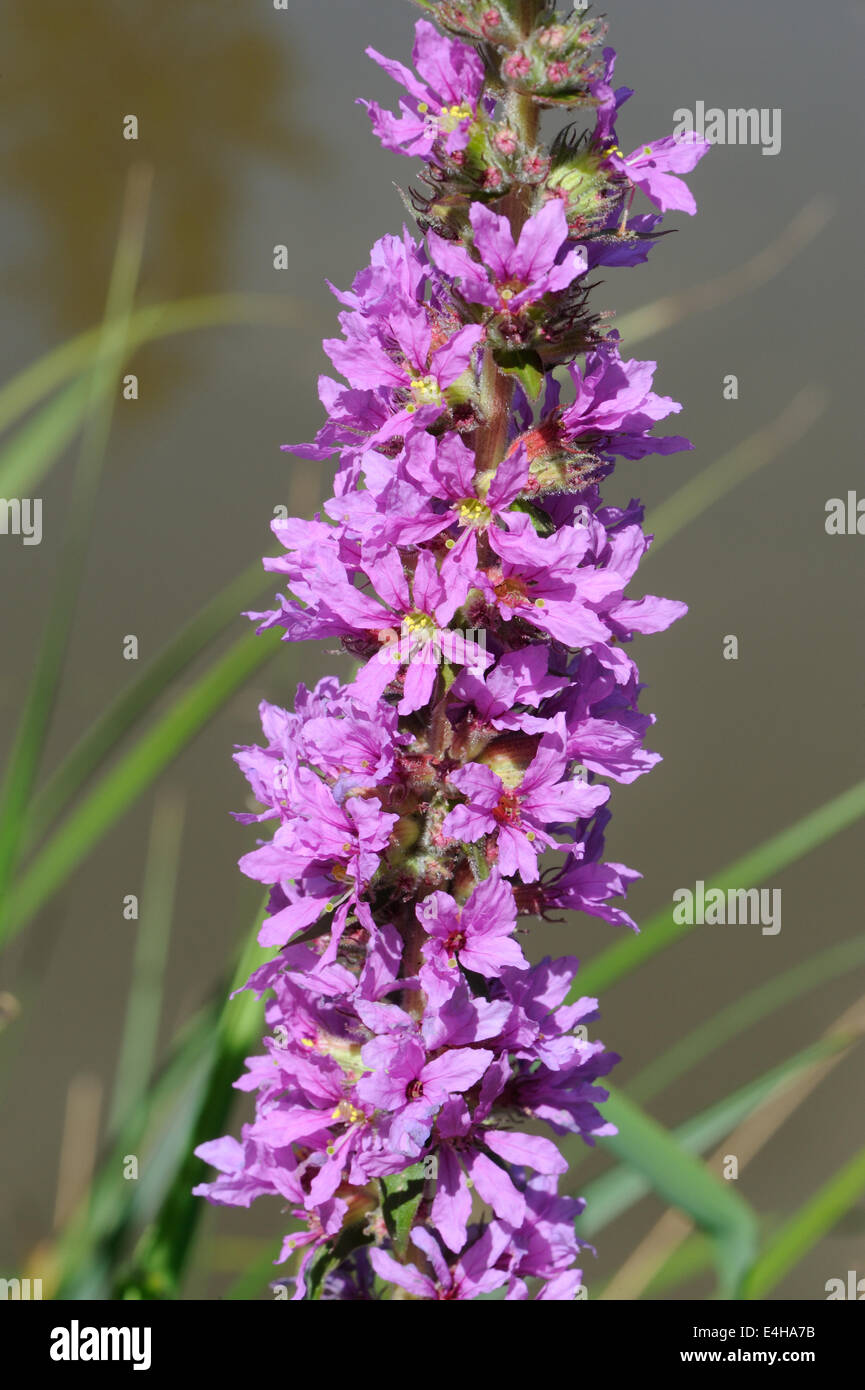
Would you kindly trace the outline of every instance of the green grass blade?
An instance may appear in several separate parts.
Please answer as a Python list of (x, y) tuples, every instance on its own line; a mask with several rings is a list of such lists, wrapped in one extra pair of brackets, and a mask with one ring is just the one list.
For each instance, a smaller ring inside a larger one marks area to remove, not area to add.
[[(720, 1141), (753, 1112), (785, 1081), (792, 1080), (803, 1071), (849, 1045), (849, 1039), (836, 1037), (811, 1045), (691, 1118), (672, 1132), (672, 1138), (690, 1154), (699, 1155)], [(597, 1179), (581, 1192), (587, 1203), (586, 1210), (577, 1222), (577, 1233), (589, 1239), (646, 1196), (651, 1189), (651, 1184), (642, 1172), (620, 1165)], [(606, 1148), (613, 1148), (615, 1140), (601, 1139), (600, 1143)]]
[(169, 1057), (150, 1087), (130, 1103), (118, 1137), (110, 1142), (87, 1197), (60, 1236), (55, 1256), (59, 1298), (108, 1298), (110, 1294), (110, 1272), (140, 1207), (139, 1184), (123, 1178), (124, 1160), (128, 1154), (141, 1155), (152, 1130), (154, 1146), (161, 1150), (164, 1144), (158, 1117), (188, 1089), (211, 1054), (223, 999), (217, 998), (190, 1021), (178, 1036)]
[[(706, 882), (706, 890), (757, 886), (852, 825), (865, 815), (865, 780), (863, 780), (732, 863)], [(652, 916), (638, 935), (618, 942), (581, 970), (578, 990), (572, 992), (571, 1001), (584, 994), (602, 994), (620, 979), (672, 944), (691, 929), (688, 925), (674, 922), (672, 903)]]
[(139, 899), (139, 916), (130, 990), (108, 1121), (109, 1133), (118, 1130), (132, 1098), (145, 1093), (154, 1064), (162, 1005), (164, 974), (172, 923), (184, 820), (184, 802), (178, 794), (165, 792), (158, 796), (153, 813), (142, 887)]
[(126, 337), (126, 326), (136, 290), (143, 250), (150, 185), (150, 171), (136, 165), (128, 179), (118, 241), (109, 285), (104, 328), (100, 337), (90, 385), (83, 434), (56, 585), (33, 676), (15, 738), (0, 797), (0, 902), (4, 901), (8, 885), (17, 863), (25, 810), (33, 790), (58, 691), (88, 547), (92, 516), (103, 468)]
[(621, 317), (616, 323), (624, 343), (629, 346), (663, 331), (695, 313), (711, 310), (763, 285), (788, 266), (798, 254), (819, 237), (834, 215), (835, 204), (823, 195), (817, 195), (790, 221), (775, 240), (749, 260), (721, 276), (657, 300)]
[(807, 434), (825, 412), (828, 399), (825, 392), (813, 386), (808, 386), (799, 392), (776, 419), (691, 478), (668, 499), (651, 509), (647, 524), (655, 537), (647, 555), (653, 555), (676, 534), (749, 477), (781, 456)]
[(778, 1230), (756, 1262), (745, 1282), (742, 1296), (748, 1300), (763, 1300), (801, 1260), (818, 1241), (828, 1234), (865, 1192), (865, 1147), (844, 1166)]
[(95, 845), (235, 692), (274, 655), (279, 640), (273, 632), (260, 635), (251, 634), (239, 640), (187, 691), (183, 693), (120, 761), (103, 775), (35, 857), (8, 894), (0, 919), (0, 947), (12, 939), (53, 895)]
[(50, 401), (10, 439), (4, 445), (0, 455), (0, 495), (7, 498), (30, 495), (73, 439), (82, 425), (92, 393), (92, 385), (88, 375), (84, 375)]
[[(179, 1165), (153, 1227), (144, 1236), (129, 1273), (120, 1280), (123, 1297), (175, 1298), (205, 1204), (201, 1198), (192, 1195), (192, 1188), (206, 1175), (206, 1166), (193, 1152), (198, 1145), (222, 1134), (236, 1093), (232, 1088), (246, 1057), (258, 1047), (264, 1028), (264, 1001), (246, 990), (235, 998), (226, 1000), (217, 1030), (215, 1051), (204, 1092), (188, 1127)], [(263, 952), (256, 939), (266, 904), (266, 898), (259, 908), (253, 928), (236, 970), (233, 988), (240, 988), (253, 970), (275, 954)]]
[(94, 723), (33, 798), (24, 826), (23, 847), (27, 849), (43, 838), (46, 832), (117, 744), (153, 706), (170, 684), (186, 671), (203, 651), (237, 621), (239, 613), (273, 582), (258, 561), (229, 584), (197, 614)]
[(688, 1033), (636, 1075), (627, 1086), (627, 1095), (640, 1103), (645, 1103), (689, 1071), (725, 1043), (816, 988), (865, 964), (865, 937), (859, 935), (817, 954), (766, 983), (717, 1013), (705, 1023)]
[[(274, 295), (231, 293), (168, 301), (138, 309), (129, 317), (127, 342), (130, 353), (152, 340), (220, 325), (301, 323), (309, 317), (310, 308), (296, 300)], [(11, 378), (0, 390), (0, 431), (5, 430), (34, 406), (61, 386), (86, 372), (98, 347), (103, 327), (97, 326), (62, 344)]]
[(637, 1171), (663, 1200), (685, 1212), (699, 1228), (712, 1236), (715, 1246), (720, 1293), (722, 1297), (733, 1297), (757, 1253), (757, 1225), (755, 1216), (748, 1204), (729, 1184), (725, 1185), (658, 1123), (619, 1092), (612, 1092), (604, 1107), (605, 1118), (617, 1126), (619, 1133), (604, 1140), (604, 1145), (629, 1167)]

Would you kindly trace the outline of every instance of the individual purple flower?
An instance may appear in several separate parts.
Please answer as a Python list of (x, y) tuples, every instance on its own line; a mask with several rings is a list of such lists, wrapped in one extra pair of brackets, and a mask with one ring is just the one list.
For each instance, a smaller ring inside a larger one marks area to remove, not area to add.
[(449, 1263), (432, 1233), (422, 1227), (415, 1227), (411, 1233), (412, 1241), (428, 1260), (432, 1271), (431, 1275), (422, 1274), (413, 1264), (400, 1264), (384, 1250), (374, 1249), (370, 1250), (370, 1261), (380, 1278), (396, 1284), (417, 1299), (444, 1301), (472, 1299), (495, 1290), (508, 1281), (508, 1272), (496, 1266), (506, 1247), (508, 1238), (505, 1229), (487, 1226), (459, 1259)]
[(681, 405), (670, 398), (657, 395), (651, 388), (657, 364), (653, 362), (623, 361), (619, 355), (617, 335), (610, 335), (597, 351), (588, 355), (584, 373), (573, 363), (568, 368), (575, 389), (575, 401), (560, 412), (560, 427), (562, 438), (569, 442), (584, 441), (590, 436), (592, 446), (605, 456), (619, 455), (631, 459), (639, 459), (650, 453), (668, 454), (694, 447), (681, 436), (653, 436), (650, 432), (656, 423), (681, 410)]
[(423, 1043), (418, 1037), (394, 1035), (376, 1038), (366, 1045), (361, 1054), (363, 1062), (370, 1072), (357, 1083), (356, 1092), (361, 1100), (394, 1116), (393, 1138), (400, 1152), (417, 1155), (428, 1137), (433, 1117), (450, 1095), (468, 1090), (480, 1080), (493, 1058), (493, 1053), (487, 1049), (467, 1047), (450, 1049), (429, 1060)]
[(515, 314), (526, 305), (536, 303), (547, 294), (561, 292), (587, 270), (587, 257), (584, 247), (571, 249), (559, 257), (569, 235), (566, 213), (560, 201), (554, 199), (528, 219), (515, 240), (507, 217), (497, 215), (482, 204), (474, 203), (469, 213), (474, 235), (474, 246), (481, 260), (475, 261), (462, 246), (433, 235), (429, 237), (431, 254), (438, 268), (456, 281), (460, 294), (469, 302), (483, 304), (498, 313)]
[(413, 60), (420, 80), (400, 62), (385, 57), (370, 47), (366, 53), (408, 92), (408, 99), (400, 99), (400, 118), (384, 110), (375, 102), (361, 101), (370, 114), (374, 132), (386, 148), (415, 157), (428, 158), (440, 140), (448, 154), (463, 150), (469, 142), (484, 79), (483, 65), (475, 51), (459, 41), (443, 38), (425, 19), (416, 22)]
[(472, 844), (487, 835), (496, 837), (499, 871), (506, 876), (517, 874), (528, 884), (538, 878), (538, 854), (558, 843), (546, 828), (551, 823), (560, 823), (577, 816), (590, 815), (609, 798), (609, 789), (566, 778), (567, 760), (563, 730), (556, 729), (542, 736), (537, 752), (519, 782), (512, 786), (506, 785), (500, 776), (482, 763), (469, 764), (451, 774), (450, 781), (468, 800), (448, 813), (442, 825), (442, 834)]
[(681, 211), (693, 216), (697, 210), (696, 200), (680, 175), (691, 172), (712, 146), (694, 131), (688, 131), (681, 134), (668, 136), (640, 147), (627, 157), (616, 147), (607, 153), (606, 164), (638, 187), (662, 212)]
[(463, 906), (447, 893), (434, 892), (418, 906), (417, 917), (429, 934), (424, 949), (424, 958), (452, 969), (456, 964), (487, 977), (499, 976), (503, 967), (529, 968), (520, 947), (511, 936), (517, 921), (512, 889), (494, 869), (490, 876), (476, 887)]

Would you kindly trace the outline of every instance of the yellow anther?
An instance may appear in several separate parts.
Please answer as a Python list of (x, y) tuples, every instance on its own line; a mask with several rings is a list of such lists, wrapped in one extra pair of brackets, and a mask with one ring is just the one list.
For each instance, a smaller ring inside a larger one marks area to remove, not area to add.
[[(413, 379), (410, 388), (414, 401), (414, 406), (431, 404), (438, 405), (442, 403), (442, 394), (438, 383), (435, 377), (431, 375), (427, 375)], [(413, 406), (406, 407), (411, 410)]]
[(492, 518), (492, 514), (489, 508), (477, 498), (465, 498), (456, 503), (460, 522), (464, 525), (482, 528), (488, 526)]

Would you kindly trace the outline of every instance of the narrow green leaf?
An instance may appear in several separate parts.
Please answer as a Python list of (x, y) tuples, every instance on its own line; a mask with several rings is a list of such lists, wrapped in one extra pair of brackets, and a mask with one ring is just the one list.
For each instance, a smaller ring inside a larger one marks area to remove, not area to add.
[(800, 999), (814, 989), (865, 964), (865, 937), (859, 935), (815, 955), (764, 984), (718, 1012), (706, 1022), (685, 1035), (635, 1076), (627, 1086), (627, 1095), (643, 1104), (681, 1077), (732, 1038), (737, 1037), (781, 1008)]
[[(286, 297), (261, 294), (230, 293), (167, 301), (138, 309), (129, 316), (127, 342), (130, 353), (151, 340), (220, 325), (304, 323), (308, 321), (311, 311), (310, 306)], [(10, 379), (0, 390), (0, 431), (5, 430), (34, 406), (65, 383), (86, 373), (96, 352), (103, 328), (99, 325), (58, 346)]]
[(399, 1173), (384, 1177), (380, 1180), (383, 1196), (382, 1209), (388, 1232), (393, 1242), (395, 1256), (403, 1260), (409, 1248), (409, 1236), (424, 1194), (425, 1178), (424, 1163), (420, 1162), (409, 1167)]
[(0, 454), (0, 495), (7, 497), (31, 495), (79, 431), (92, 395), (92, 384), (88, 373), (60, 393), (29, 420), (4, 445)]
[(667, 1203), (684, 1211), (698, 1227), (711, 1235), (715, 1244), (720, 1293), (722, 1297), (732, 1297), (753, 1261), (757, 1251), (757, 1223), (749, 1205), (734, 1191), (719, 1180), (697, 1159), (683, 1148), (670, 1133), (620, 1093), (613, 1092), (604, 1108), (605, 1118), (617, 1126), (618, 1134), (604, 1140), (604, 1145), (625, 1163), (644, 1176), (653, 1190)]
[(530, 399), (535, 400), (539, 397), (545, 381), (544, 369), (541, 360), (534, 351), (526, 349), (509, 351), (499, 350), (494, 354), (496, 363), (502, 372), (513, 376), (518, 380)]
[(117, 764), (106, 772), (37, 855), (10, 892), (0, 918), (0, 946), (15, 936), (53, 895), (96, 844), (222, 706), (233, 693), (274, 654), (278, 641), (274, 633), (246, 636), (233, 645), (188, 691), (184, 692)]
[[(865, 779), (738, 859), (707, 881), (705, 890), (758, 886), (865, 816)], [(570, 1003), (579, 995), (601, 995), (617, 981), (686, 934), (691, 928), (686, 924), (674, 922), (672, 903), (652, 916), (639, 934), (618, 942), (581, 970), (578, 990), (572, 991)]]
[(742, 1296), (748, 1300), (763, 1300), (802, 1259), (817, 1242), (830, 1232), (837, 1223), (854, 1205), (865, 1191), (865, 1147), (846, 1164), (778, 1230), (756, 1262), (745, 1282)]
[(165, 792), (158, 796), (153, 814), (140, 898), (139, 915), (129, 997), (124, 1017), (123, 1034), (117, 1064), (108, 1125), (110, 1133), (119, 1128), (130, 1101), (146, 1091), (155, 1059), (164, 983), (164, 974), (172, 923), (184, 819), (184, 803), (178, 795)]
[[(720, 1141), (753, 1112), (785, 1081), (790, 1081), (816, 1063), (841, 1050), (850, 1043), (847, 1038), (833, 1038), (821, 1041), (801, 1051), (711, 1106), (672, 1131), (672, 1138), (690, 1154), (701, 1154)], [(617, 1166), (590, 1184), (581, 1194), (586, 1200), (586, 1209), (577, 1221), (577, 1231), (582, 1236), (590, 1238), (632, 1207), (650, 1191), (652, 1186), (646, 1175), (633, 1167)], [(614, 1140), (600, 1139), (602, 1147), (614, 1149)]]
[(171, 683), (184, 673), (208, 646), (237, 622), (239, 614), (270, 582), (259, 560), (229, 584), (198, 613), (97, 719), (33, 798), (23, 831), (23, 846), (25, 850), (42, 838), (51, 825), (64, 811), (75, 794), (122, 739), (154, 705)]
[(60, 683), (69, 636), (85, 566), (92, 519), (113, 416), (114, 397), (126, 340), (128, 320), (136, 289), (143, 250), (151, 174), (144, 166), (134, 166), (128, 176), (119, 235), (109, 285), (105, 318), (88, 387), (83, 433), (55, 587), (36, 663), (0, 795), (0, 902), (4, 901), (8, 884), (17, 863), (24, 815), (35, 782)]
[[(191, 1192), (207, 1171), (205, 1164), (194, 1153), (195, 1147), (222, 1134), (234, 1099), (233, 1083), (241, 1071), (246, 1057), (257, 1047), (264, 1030), (264, 1001), (246, 989), (238, 997), (226, 999), (216, 1033), (216, 1045), (199, 1104), (187, 1119), (185, 1133), (172, 1181), (154, 1224), (143, 1237), (129, 1272), (120, 1276), (121, 1295), (153, 1299), (175, 1298), (205, 1204)], [(236, 970), (232, 990), (240, 989), (254, 969), (276, 954), (262, 951), (257, 941), (258, 931), (267, 904), (263, 899)]]

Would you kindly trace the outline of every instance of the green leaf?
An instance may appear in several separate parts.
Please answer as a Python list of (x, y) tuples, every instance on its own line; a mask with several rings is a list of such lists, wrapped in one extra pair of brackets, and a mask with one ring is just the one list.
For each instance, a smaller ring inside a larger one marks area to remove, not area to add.
[(165, 969), (173, 917), (184, 821), (184, 804), (180, 795), (164, 792), (157, 797), (153, 813), (144, 870), (129, 996), (124, 1015), (123, 1032), (116, 1068), (108, 1126), (111, 1133), (117, 1129), (128, 1106), (128, 1097), (145, 1094), (155, 1059), (163, 997)]
[(40, 482), (73, 439), (80, 428), (92, 395), (90, 376), (85, 375), (56, 396), (4, 444), (0, 457), (0, 496), (9, 497), (32, 494)]
[(763, 1300), (801, 1260), (816, 1243), (831, 1231), (836, 1224), (855, 1204), (865, 1191), (865, 1148), (863, 1148), (784, 1224), (771, 1239), (745, 1281), (742, 1296), (748, 1300)]
[[(205, 1204), (201, 1198), (193, 1196), (192, 1189), (202, 1178), (206, 1166), (193, 1150), (206, 1141), (221, 1136), (234, 1100), (233, 1083), (242, 1069), (245, 1058), (257, 1047), (264, 1030), (264, 1002), (251, 991), (243, 991), (238, 997), (225, 1000), (216, 1032), (215, 1047), (197, 1107), (186, 1116), (183, 1140), (166, 1195), (153, 1226), (144, 1234), (129, 1271), (120, 1276), (119, 1285), (122, 1295), (154, 1299), (175, 1298)], [(263, 952), (257, 941), (258, 930), (266, 905), (266, 896), (260, 907), (235, 972), (232, 992), (241, 988), (255, 968), (273, 957), (275, 951)]]
[[(91, 526), (113, 415), (113, 407), (126, 339), (128, 320), (135, 293), (143, 250), (151, 175), (144, 166), (134, 166), (128, 176), (120, 230), (110, 279), (104, 324), (98, 341), (92, 376), (87, 378), (83, 436), (73, 482), (58, 573), (36, 663), (0, 795), (0, 902), (4, 901), (8, 884), (17, 863), (24, 815), (36, 779), (59, 688), (68, 641), (85, 566)], [(10, 480), (0, 478), (0, 487)]]
[(53, 895), (98, 842), (136, 800), (244, 682), (274, 654), (278, 641), (275, 633), (246, 636), (236, 643), (187, 691), (177, 698), (168, 710), (116, 765), (106, 772), (29, 865), (8, 896), (0, 917), (0, 946), (12, 939)]
[[(706, 891), (717, 888), (724, 891), (744, 885), (755, 886), (764, 882), (853, 824), (865, 815), (865, 779), (716, 873), (706, 884)], [(568, 1002), (574, 1002), (578, 996), (601, 994), (640, 965), (672, 944), (691, 929), (688, 925), (674, 922), (672, 903), (652, 916), (638, 936), (621, 941), (609, 948), (580, 972), (579, 988), (572, 991)]]
[(424, 1194), (425, 1174), (423, 1162), (419, 1162), (396, 1174), (380, 1178), (383, 1197), (382, 1209), (387, 1229), (393, 1243), (395, 1256), (400, 1260), (404, 1259), (410, 1247), (408, 1239)]
[(635, 1076), (628, 1085), (627, 1093), (633, 1099), (643, 1104), (678, 1079), (732, 1038), (740, 1036), (747, 1029), (764, 1020), (777, 1010), (801, 998), (812, 990), (865, 964), (865, 937), (859, 935), (815, 955), (764, 984), (718, 1012), (703, 1024), (686, 1034)]
[[(128, 354), (152, 340), (219, 325), (304, 323), (308, 321), (311, 308), (297, 300), (262, 294), (230, 293), (167, 301), (141, 308), (130, 314), (127, 324)], [(11, 378), (0, 390), (0, 431), (5, 430), (30, 409), (65, 383), (86, 375), (98, 348), (104, 325), (99, 325), (65, 342)]]
[(237, 622), (239, 613), (270, 582), (258, 561), (229, 584), (195, 616), (97, 719), (33, 798), (23, 829), (23, 847), (27, 849), (40, 839), (66, 808), (71, 799), (122, 739), (154, 705), (170, 684), (186, 671), (203, 651)]
[(605, 1139), (603, 1144), (625, 1163), (643, 1176), (655, 1192), (669, 1204), (684, 1211), (699, 1228), (711, 1235), (715, 1245), (720, 1297), (732, 1298), (753, 1261), (757, 1248), (757, 1223), (751, 1208), (738, 1194), (713, 1175), (702, 1163), (683, 1148), (670, 1133), (619, 1092), (612, 1092), (604, 1107), (605, 1118), (617, 1126), (618, 1134)]
[[(690, 1154), (700, 1154), (721, 1140), (754, 1111), (784, 1082), (792, 1080), (803, 1071), (849, 1045), (848, 1038), (834, 1038), (821, 1041), (801, 1051), (711, 1106), (672, 1131), (672, 1138)], [(646, 1175), (633, 1167), (617, 1166), (587, 1186), (583, 1193), (587, 1206), (575, 1225), (580, 1236), (590, 1238), (632, 1207), (650, 1191), (652, 1186)], [(614, 1140), (602, 1138), (599, 1144), (614, 1151)]]
[(306, 1286), (307, 1296), (313, 1300), (320, 1300), (326, 1275), (340, 1266), (353, 1251), (372, 1242), (372, 1236), (365, 1232), (362, 1222), (356, 1222), (341, 1231), (334, 1244), (327, 1244), (311, 1263), (306, 1273)]
[[(163, 1067), (146, 1092), (128, 1096), (122, 1123), (110, 1141), (90, 1191), (59, 1238), (56, 1256), (59, 1273), (59, 1299), (110, 1298), (112, 1269), (134, 1223), (146, 1209), (148, 1200), (161, 1201), (162, 1191), (142, 1191), (142, 1182), (130, 1182), (123, 1177), (124, 1159), (128, 1154), (142, 1155), (148, 1144), (160, 1154), (166, 1149), (166, 1130), (159, 1117), (180, 1105), (187, 1116), (213, 1045), (227, 981), (211, 1004), (197, 1014), (181, 1031)], [(144, 1170), (149, 1176), (150, 1164), (144, 1163)]]
[(499, 349), (494, 354), (494, 360), (501, 371), (516, 377), (531, 400), (539, 398), (545, 380), (543, 364), (538, 354), (529, 349), (509, 351)]

